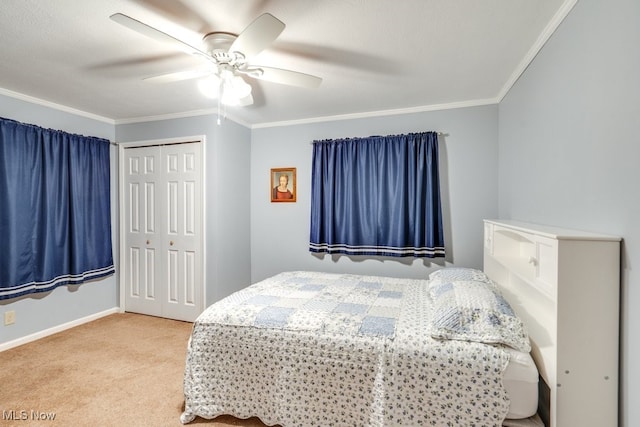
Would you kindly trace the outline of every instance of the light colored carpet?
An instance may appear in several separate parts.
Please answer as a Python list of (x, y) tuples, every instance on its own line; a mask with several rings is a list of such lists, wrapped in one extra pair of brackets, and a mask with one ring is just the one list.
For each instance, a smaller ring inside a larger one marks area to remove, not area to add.
[[(0, 426), (181, 426), (179, 419), (184, 403), (182, 385), (187, 342), (192, 327), (190, 323), (128, 313), (112, 315), (0, 353)], [(241, 420), (226, 415), (213, 420), (195, 419), (190, 425), (265, 427), (257, 418)], [(50, 415), (56, 417), (52, 420), (38, 419)]]

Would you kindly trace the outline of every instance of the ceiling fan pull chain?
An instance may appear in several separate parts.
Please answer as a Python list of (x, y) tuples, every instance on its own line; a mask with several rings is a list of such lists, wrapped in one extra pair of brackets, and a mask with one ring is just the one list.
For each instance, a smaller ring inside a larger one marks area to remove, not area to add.
[(221, 78), (219, 82), (219, 87), (217, 101), (217, 125), (220, 126), (221, 124), (221, 102), (223, 94), (223, 81)]

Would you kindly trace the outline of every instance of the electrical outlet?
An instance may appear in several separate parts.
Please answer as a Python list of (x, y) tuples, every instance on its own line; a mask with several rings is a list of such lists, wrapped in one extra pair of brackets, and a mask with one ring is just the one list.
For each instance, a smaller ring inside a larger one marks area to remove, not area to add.
[(8, 311), (4, 313), (4, 325), (9, 325), (14, 324), (16, 320), (15, 311)]

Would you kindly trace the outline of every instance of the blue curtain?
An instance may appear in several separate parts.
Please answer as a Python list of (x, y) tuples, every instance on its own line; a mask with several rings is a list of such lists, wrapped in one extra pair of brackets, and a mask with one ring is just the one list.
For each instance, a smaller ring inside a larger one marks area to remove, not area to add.
[(441, 257), (445, 255), (439, 186), (438, 159), (438, 138), (436, 132), (426, 132), (392, 136), (315, 141), (313, 145), (311, 207), (310, 251), (314, 252), (405, 257)]
[(112, 251), (110, 203), (110, 177), (109, 140), (75, 135), (0, 118), (0, 232), (4, 250), (0, 257), (0, 299), (8, 299), (32, 293), (49, 291), (60, 285), (77, 284), (114, 273)]

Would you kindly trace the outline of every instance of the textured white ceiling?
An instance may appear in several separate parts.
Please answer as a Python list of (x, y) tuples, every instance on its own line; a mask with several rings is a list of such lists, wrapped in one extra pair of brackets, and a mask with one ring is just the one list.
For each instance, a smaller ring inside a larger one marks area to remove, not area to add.
[(205, 33), (215, 31), (239, 33), (260, 14), (268, 11), (287, 25), (278, 39), (252, 63), (298, 71), (323, 77), (323, 82), (319, 89), (305, 89), (249, 79), (255, 102), (251, 107), (227, 107), (227, 116), (249, 126), (349, 115), (360, 116), (388, 110), (417, 110), (498, 102), (577, 0), (168, 0), (1, 0), (0, 5), (0, 93), (24, 95), (122, 123), (142, 119), (216, 111), (216, 102), (200, 95), (193, 80), (160, 84), (141, 80), (147, 77), (201, 65), (201, 60), (125, 28), (108, 18), (114, 13), (121, 12), (197, 46)]

